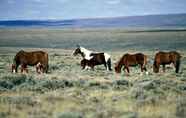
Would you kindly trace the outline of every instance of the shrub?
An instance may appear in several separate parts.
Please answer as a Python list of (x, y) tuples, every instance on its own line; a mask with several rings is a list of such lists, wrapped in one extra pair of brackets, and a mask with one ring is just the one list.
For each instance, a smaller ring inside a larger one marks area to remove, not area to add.
[(58, 115), (57, 114), (57, 118), (83, 118), (82, 114), (78, 112), (65, 112), (61, 113)]
[(184, 98), (180, 98), (182, 99), (178, 99), (176, 103), (177, 103), (176, 110), (176, 115), (178, 118), (182, 118), (186, 117), (186, 99)]

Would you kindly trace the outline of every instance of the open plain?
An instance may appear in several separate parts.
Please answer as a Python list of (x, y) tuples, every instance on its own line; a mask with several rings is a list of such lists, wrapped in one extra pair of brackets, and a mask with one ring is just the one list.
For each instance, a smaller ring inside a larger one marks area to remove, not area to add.
[[(50, 117), (59, 118), (182, 118), (186, 117), (186, 31), (182, 30), (136, 29), (129, 30), (127, 29), (67, 29), (27, 28), (10, 29), (0, 29), (0, 117), (15, 118), (52, 118)], [(20, 71), (16, 74), (11, 74), (11, 64), (16, 53), (21, 50), (29, 51), (38, 50), (42, 50), (48, 52), (49, 56), (49, 73), (40, 75), (35, 72), (35, 67), (29, 67), (29, 74), (21, 74)], [(97, 66), (94, 71), (90, 70), (82, 70), (80, 66), (81, 56), (71, 56), (76, 47), (76, 44), (80, 44), (84, 47), (94, 51), (102, 52), (106, 52), (111, 55), (113, 71), (110, 72), (106, 71), (103, 65)], [(114, 71), (114, 65), (121, 57), (124, 53), (135, 53), (137, 52), (142, 52), (148, 56), (148, 64), (147, 69), (150, 75), (141, 74), (138, 66), (130, 68), (131, 72), (128, 77), (124, 72), (117, 74)], [(176, 50), (182, 55), (180, 71), (177, 75), (172, 64), (167, 66), (164, 74), (161, 67), (161, 70), (158, 74), (153, 73), (152, 66), (155, 53), (161, 50), (166, 51)]]

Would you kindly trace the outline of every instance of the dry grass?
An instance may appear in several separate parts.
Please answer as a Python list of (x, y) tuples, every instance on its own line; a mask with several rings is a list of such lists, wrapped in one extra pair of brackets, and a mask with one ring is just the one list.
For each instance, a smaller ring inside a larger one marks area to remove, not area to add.
[[(130, 49), (121, 51), (121, 48), (114, 48), (114, 50), (107, 50), (112, 56), (113, 62), (116, 62), (124, 53), (129, 52), (133, 53), (138, 52), (143, 52), (148, 55), (148, 67), (149, 75), (144, 74), (140, 76), (140, 69), (137, 67), (131, 67), (131, 73), (128, 77), (123, 71), (121, 74), (117, 74), (113, 71), (109, 72), (105, 70), (104, 66), (101, 65), (95, 68), (95, 71), (91, 71), (81, 70), (80, 63), (81, 58), (79, 56), (75, 57), (72, 56), (72, 49), (61, 49), (41, 48), (49, 53), (49, 74), (37, 75), (34, 68), (29, 66), (29, 74), (23, 75), (19, 73), (14, 75), (10, 71), (10, 65), (15, 54), (20, 48), (1, 47), (0, 50), (0, 117), (5, 117), (12, 118), (17, 117), (21, 118), (30, 117), (48, 118), (46, 117), (63, 118), (139, 118), (167, 118), (186, 117), (186, 107), (185, 97), (186, 87), (186, 50), (182, 48), (182, 64), (180, 74), (175, 74), (173, 67), (172, 65), (166, 69), (166, 73), (161, 72), (155, 75), (152, 71), (152, 61), (155, 51), (146, 49), (146, 46), (142, 49)], [(41, 50), (38, 48), (21, 48), (29, 51), (32, 50)], [(92, 36), (92, 33), (86, 35), (82, 30), (83, 35), (79, 40), (83, 37)], [(155, 38), (162, 37), (163, 33), (157, 33)], [(144, 35), (150, 37), (153, 35), (146, 33), (142, 34), (135, 34), (138, 35)], [(111, 34), (106, 33), (103, 38), (111, 36)], [(69, 31), (65, 31), (62, 33), (69, 33)], [(74, 35), (78, 35), (75, 30)], [(99, 32), (97, 37), (101, 37)], [(38, 35), (43, 33), (42, 30)], [(21, 32), (26, 34), (29, 32)], [(186, 36), (183, 32), (182, 36)], [(6, 38), (6, 34), (2, 36)], [(53, 34), (52, 31), (48, 32)], [(32, 36), (37, 35), (34, 33)], [(97, 48), (101, 50), (101, 47)], [(128, 36), (131, 35), (129, 32)], [(58, 34), (59, 37), (62, 36)], [(91, 39), (87, 41), (94, 40)], [(174, 33), (170, 35), (176, 34)], [(18, 34), (14, 34), (13, 36)]]

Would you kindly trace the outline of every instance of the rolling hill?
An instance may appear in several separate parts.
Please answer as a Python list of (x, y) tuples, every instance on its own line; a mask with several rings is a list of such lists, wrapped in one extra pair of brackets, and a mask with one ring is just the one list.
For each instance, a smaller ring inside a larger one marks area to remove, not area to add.
[(105, 18), (93, 18), (81, 19), (61, 20), (12, 20), (0, 21), (0, 27), (51, 27), (70, 28), (95, 28), (120, 27), (118, 28), (127, 27), (133, 27), (131, 28), (140, 27), (186, 27), (186, 13), (184, 14), (174, 14), (160, 15), (156, 15), (136, 16), (121, 17)]

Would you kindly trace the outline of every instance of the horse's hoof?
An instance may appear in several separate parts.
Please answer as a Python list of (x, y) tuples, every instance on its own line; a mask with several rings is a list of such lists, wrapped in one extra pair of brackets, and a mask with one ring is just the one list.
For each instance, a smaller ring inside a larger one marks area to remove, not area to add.
[(145, 72), (146, 75), (149, 75), (149, 72)]

